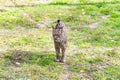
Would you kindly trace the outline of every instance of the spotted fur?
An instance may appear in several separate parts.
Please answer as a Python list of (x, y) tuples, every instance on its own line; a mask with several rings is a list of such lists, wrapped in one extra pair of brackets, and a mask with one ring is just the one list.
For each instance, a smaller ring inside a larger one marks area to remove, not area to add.
[[(66, 28), (64, 24), (65, 23), (63, 23), (59, 20), (57, 20), (57, 24), (56, 25), (54, 29), (53, 27), (52, 36), (53, 34), (54, 43), (56, 54), (56, 60), (54, 61), (59, 61), (64, 62), (65, 54), (66, 49), (67, 45), (67, 37)], [(62, 53), (62, 57), (60, 59), (60, 51)]]

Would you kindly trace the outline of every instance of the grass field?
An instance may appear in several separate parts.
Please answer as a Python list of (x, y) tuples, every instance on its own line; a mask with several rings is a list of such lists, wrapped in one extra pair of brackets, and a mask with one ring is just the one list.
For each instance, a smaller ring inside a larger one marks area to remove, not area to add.
[[(7, 0), (1, 0), (0, 3), (0, 80), (119, 80), (120, 78), (120, 1), (118, 0), (61, 0), (54, 0), (46, 4), (42, 4), (36, 0), (25, 0), (24, 2), (20, 2), (20, 0), (13, 1)], [(54, 62), (55, 54), (54, 46), (51, 32), (54, 25), (55, 27), (55, 21), (60, 18), (64, 22), (67, 28), (68, 40), (68, 45), (66, 55), (66, 62), (63, 64)]]

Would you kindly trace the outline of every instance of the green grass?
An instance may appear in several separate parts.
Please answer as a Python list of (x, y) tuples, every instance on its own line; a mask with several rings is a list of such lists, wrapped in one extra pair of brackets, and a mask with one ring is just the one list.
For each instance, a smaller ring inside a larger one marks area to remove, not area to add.
[[(32, 4), (32, 0), (27, 3), (26, 1), (26, 5), (19, 3), (14, 7), (9, 7), (5, 6), (3, 1), (1, 9), (5, 9), (5, 11), (0, 11), (0, 79), (2, 80), (6, 79), (15, 80), (40, 80), (38, 79), (45, 80), (62, 80), (67, 77), (64, 75), (68, 75), (69, 80), (94, 80), (92, 79), (99, 80), (115, 80), (120, 79), (120, 71), (119, 73), (120, 67), (120, 39), (120, 11), (120, 5), (118, 0), (104, 0), (104, 3), (100, 0), (90, 0), (92, 1), (84, 0), (76, 0), (76, 2), (72, 0), (55, 0), (48, 4), (34, 4), (34, 6), (29, 6)], [(51, 31), (52, 33), (51, 27), (55, 27), (55, 22), (59, 17), (65, 24), (67, 28), (68, 38), (68, 45), (66, 57), (66, 63), (62, 64), (54, 62), (55, 54), (53, 41)], [(97, 22), (97, 25), (93, 24)], [(91, 28), (94, 27), (96, 28)]]
[(100, 71), (96, 73), (94, 73), (95, 78), (100, 80), (104, 78), (106, 78), (106, 80), (114, 80), (119, 79), (120, 73), (118, 72), (120, 69), (119, 67), (120, 67), (120, 66), (119, 66), (111, 66), (107, 68), (103, 71)]

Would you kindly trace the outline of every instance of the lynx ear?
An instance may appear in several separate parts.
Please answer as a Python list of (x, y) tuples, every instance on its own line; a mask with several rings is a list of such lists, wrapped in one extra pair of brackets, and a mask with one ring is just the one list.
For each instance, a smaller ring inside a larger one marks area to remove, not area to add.
[(59, 19), (58, 18), (57, 23), (60, 23), (61, 20)]

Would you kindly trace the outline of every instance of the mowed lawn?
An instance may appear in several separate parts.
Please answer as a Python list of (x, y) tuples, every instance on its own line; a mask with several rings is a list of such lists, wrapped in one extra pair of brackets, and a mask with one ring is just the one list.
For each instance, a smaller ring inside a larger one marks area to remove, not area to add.
[[(104, 0), (104, 2), (101, 0), (54, 0), (46, 4), (41, 4), (32, 0), (27, 0), (22, 2), (18, 1), (1, 0), (0, 5), (0, 80), (119, 80), (120, 78), (120, 0)], [(68, 44), (66, 54), (66, 62), (62, 64), (63, 63), (58, 63), (54, 62), (55, 54), (54, 45), (52, 37), (52, 27), (54, 27), (56, 23), (55, 23), (57, 19), (61, 19), (65, 24), (67, 28), (68, 40)]]

